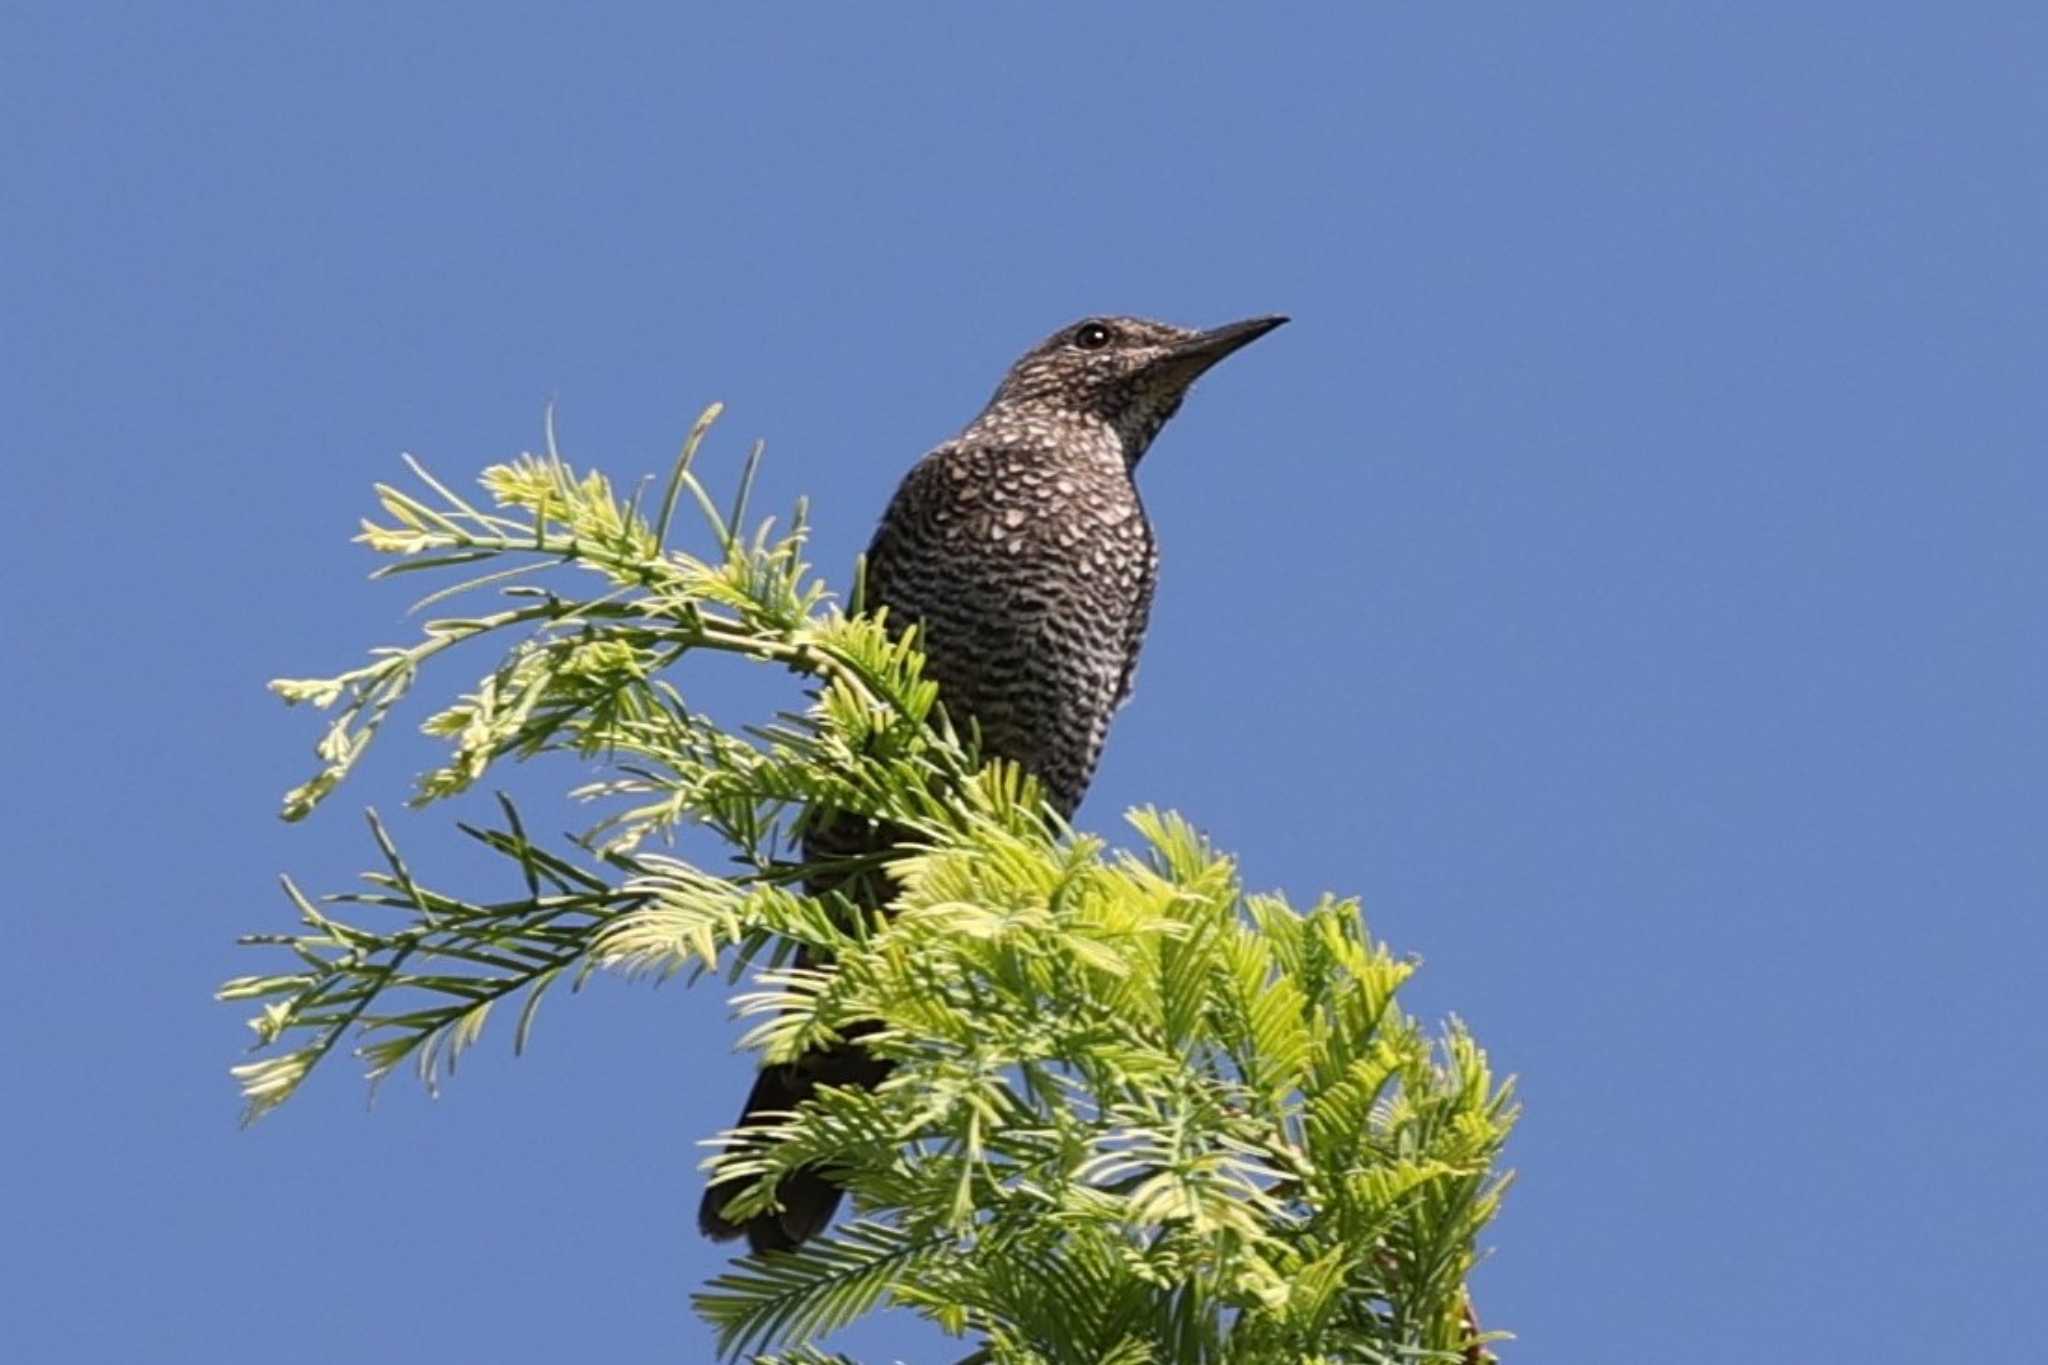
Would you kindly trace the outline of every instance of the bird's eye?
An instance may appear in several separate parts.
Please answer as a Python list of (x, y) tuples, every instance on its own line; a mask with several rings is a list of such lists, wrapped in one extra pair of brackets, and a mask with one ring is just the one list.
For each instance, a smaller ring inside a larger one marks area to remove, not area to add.
[(1089, 322), (1078, 328), (1074, 336), (1074, 344), (1079, 348), (1085, 350), (1094, 350), (1104, 348), (1112, 338), (1111, 330), (1104, 324), (1097, 322)]

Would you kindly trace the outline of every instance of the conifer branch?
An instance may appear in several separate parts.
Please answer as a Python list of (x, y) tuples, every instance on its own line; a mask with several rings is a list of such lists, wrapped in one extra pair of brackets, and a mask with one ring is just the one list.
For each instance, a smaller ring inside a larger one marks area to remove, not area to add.
[[(503, 652), (473, 688), (423, 722), (449, 753), (416, 787), (419, 805), (469, 789), (501, 761), (566, 750), (608, 761), (613, 775), (578, 792), (605, 812), (587, 836), (560, 851), (537, 846), (508, 800), (499, 825), (459, 827), (502, 861), (515, 894), (496, 899), (448, 891), (418, 873), (372, 815), (380, 865), (358, 890), (317, 902), (284, 883), (300, 927), (242, 941), (291, 955), (290, 969), (226, 982), (219, 998), (262, 1002), (251, 1024), (268, 1055), (236, 1068), (250, 1120), (285, 1101), (351, 1033), (373, 1083), (409, 1061), (432, 1090), (504, 1005), (520, 1004), (513, 1045), (523, 1048), (542, 997), (565, 976), (752, 975), (736, 1006), (754, 1025), (746, 1044), (772, 1061), (851, 1034), (894, 1066), (878, 1090), (823, 1086), (793, 1112), (714, 1138), (709, 1171), (745, 1184), (734, 1212), (766, 1210), (789, 1172), (826, 1163), (853, 1194), (857, 1218), (796, 1252), (743, 1258), (696, 1297), (724, 1352), (768, 1362), (831, 1362), (817, 1342), (870, 1311), (903, 1306), (980, 1345), (966, 1361), (1481, 1360), (1487, 1351), (1464, 1286), (1508, 1181), (1498, 1162), (1516, 1113), (1510, 1090), (1460, 1023), (1428, 1031), (1396, 1004), (1416, 965), (1367, 937), (1354, 902), (1326, 898), (1307, 910), (1241, 888), (1235, 867), (1177, 815), (1132, 811), (1136, 848), (1122, 851), (1064, 827), (1026, 777), (980, 757), (947, 723), (911, 633), (839, 611), (803, 559), (803, 508), (783, 534), (745, 521), (757, 447), (727, 512), (693, 472), (716, 407), (693, 428), (650, 521), (600, 475), (574, 473), (553, 446), (485, 471), (486, 511), (412, 464), (425, 492), (377, 488), (386, 517), (359, 538), (395, 560), (385, 571), (482, 570), (429, 600), (494, 589), (512, 606), (423, 624), (422, 638), (333, 677), (274, 682), (281, 697), (334, 710), (314, 775), (286, 798), (286, 818), (303, 818), (343, 780), (424, 670), (458, 643), (492, 637)], [(810, 679), (811, 708), (735, 734), (685, 704), (690, 655), (732, 653)], [(826, 867), (790, 856), (808, 827), (852, 817), (901, 832), (894, 853)], [(710, 828), (738, 855), (738, 875), (716, 875), (648, 845), (688, 824)], [(802, 889), (822, 871), (881, 879), (888, 913), (871, 917)], [(701, 558), (667, 546), (684, 492), (703, 514), (711, 551)], [(584, 572), (588, 596), (532, 581), (563, 566)]]

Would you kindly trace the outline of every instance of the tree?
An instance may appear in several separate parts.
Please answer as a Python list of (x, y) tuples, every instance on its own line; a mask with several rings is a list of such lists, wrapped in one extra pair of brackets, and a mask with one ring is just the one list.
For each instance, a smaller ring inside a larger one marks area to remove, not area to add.
[[(352, 1033), (373, 1083), (409, 1062), (431, 1089), (501, 1006), (517, 1003), (516, 1049), (550, 986), (597, 971), (752, 980), (735, 1004), (756, 1023), (745, 1042), (769, 1061), (857, 1032), (895, 1067), (878, 1091), (832, 1088), (764, 1128), (727, 1133), (713, 1170), (752, 1182), (737, 1213), (769, 1207), (780, 1176), (809, 1164), (831, 1165), (852, 1193), (853, 1216), (795, 1253), (741, 1258), (696, 1297), (729, 1357), (828, 1361), (814, 1342), (872, 1309), (899, 1304), (981, 1344), (971, 1359), (999, 1362), (1478, 1360), (1485, 1353), (1464, 1285), (1507, 1180), (1497, 1163), (1516, 1111), (1478, 1045), (1456, 1021), (1432, 1035), (1395, 1003), (1414, 966), (1366, 936), (1355, 902), (1326, 898), (1306, 911), (1242, 889), (1233, 864), (1175, 814), (1131, 811), (1138, 848), (1119, 851), (1060, 822), (1027, 775), (977, 758), (974, 736), (950, 725), (909, 631), (893, 639), (880, 617), (838, 607), (804, 561), (805, 508), (784, 533), (746, 521), (758, 444), (724, 512), (691, 468), (717, 406), (693, 428), (656, 507), (618, 497), (602, 474), (572, 472), (555, 447), (484, 471), (485, 511), (409, 462), (423, 492), (377, 486), (387, 522), (365, 522), (360, 540), (395, 559), (380, 574), (488, 567), (427, 601), (494, 586), (510, 603), (487, 614), (426, 622), (421, 640), (336, 677), (273, 682), (283, 699), (333, 711), (313, 778), (286, 796), (285, 817), (302, 818), (339, 785), (429, 661), (455, 644), (491, 635), (508, 642), (498, 666), (423, 726), (449, 742), (447, 762), (419, 779), (416, 805), (470, 789), (498, 762), (566, 749), (607, 760), (614, 777), (579, 792), (608, 813), (573, 846), (542, 848), (502, 795), (500, 824), (459, 828), (505, 860), (521, 891), (505, 900), (435, 889), (415, 877), (374, 812), (369, 820), (383, 863), (360, 890), (315, 901), (284, 880), (300, 927), (242, 940), (293, 955), (291, 970), (230, 980), (219, 997), (263, 1002), (251, 1023), (264, 1056), (235, 1068), (250, 1121), (284, 1101)], [(736, 734), (690, 709), (673, 678), (700, 651), (724, 652), (799, 672), (815, 686), (809, 710)], [(880, 859), (893, 894), (882, 914), (801, 890), (807, 879), (855, 869), (792, 858), (812, 823), (852, 815), (900, 828), (905, 842)], [(657, 849), (687, 823), (717, 832), (739, 871), (721, 876)], [(711, 549), (701, 557), (666, 546), (684, 494), (703, 512)], [(531, 580), (562, 564), (596, 576), (591, 596), (567, 595)]]

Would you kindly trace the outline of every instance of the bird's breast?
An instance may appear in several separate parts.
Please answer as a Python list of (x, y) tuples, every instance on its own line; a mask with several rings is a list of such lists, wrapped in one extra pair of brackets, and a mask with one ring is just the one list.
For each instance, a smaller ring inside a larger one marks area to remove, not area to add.
[[(876, 601), (890, 606), (895, 616), (974, 627), (975, 636), (1036, 634), (1054, 649), (1088, 647), (1099, 636), (1103, 648), (1120, 648), (1150, 577), (1155, 558), (1152, 534), (1136, 490), (1122, 470), (1066, 461), (1039, 450), (966, 447), (937, 451), (906, 480), (887, 512), (870, 553), (870, 584)], [(962, 646), (963, 630), (927, 630), (931, 650)]]
[(977, 722), (988, 751), (1014, 759), (1050, 782), (1065, 809), (1079, 801), (1137, 648), (1156, 562), (1152, 535), (1135, 488), (1122, 468), (1060, 460), (1043, 451), (968, 448), (937, 451), (910, 474), (892, 502), (869, 553), (870, 600), (888, 607), (892, 624), (918, 624), (929, 669), (951, 713)]

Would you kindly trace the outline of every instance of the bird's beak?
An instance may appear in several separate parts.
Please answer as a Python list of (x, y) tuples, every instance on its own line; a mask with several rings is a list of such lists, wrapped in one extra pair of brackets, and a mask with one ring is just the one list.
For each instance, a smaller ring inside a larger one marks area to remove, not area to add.
[(1245, 320), (1208, 330), (1181, 344), (1168, 353), (1165, 363), (1183, 373), (1189, 382), (1227, 356), (1274, 330), (1289, 320), (1286, 316), (1274, 315)]

